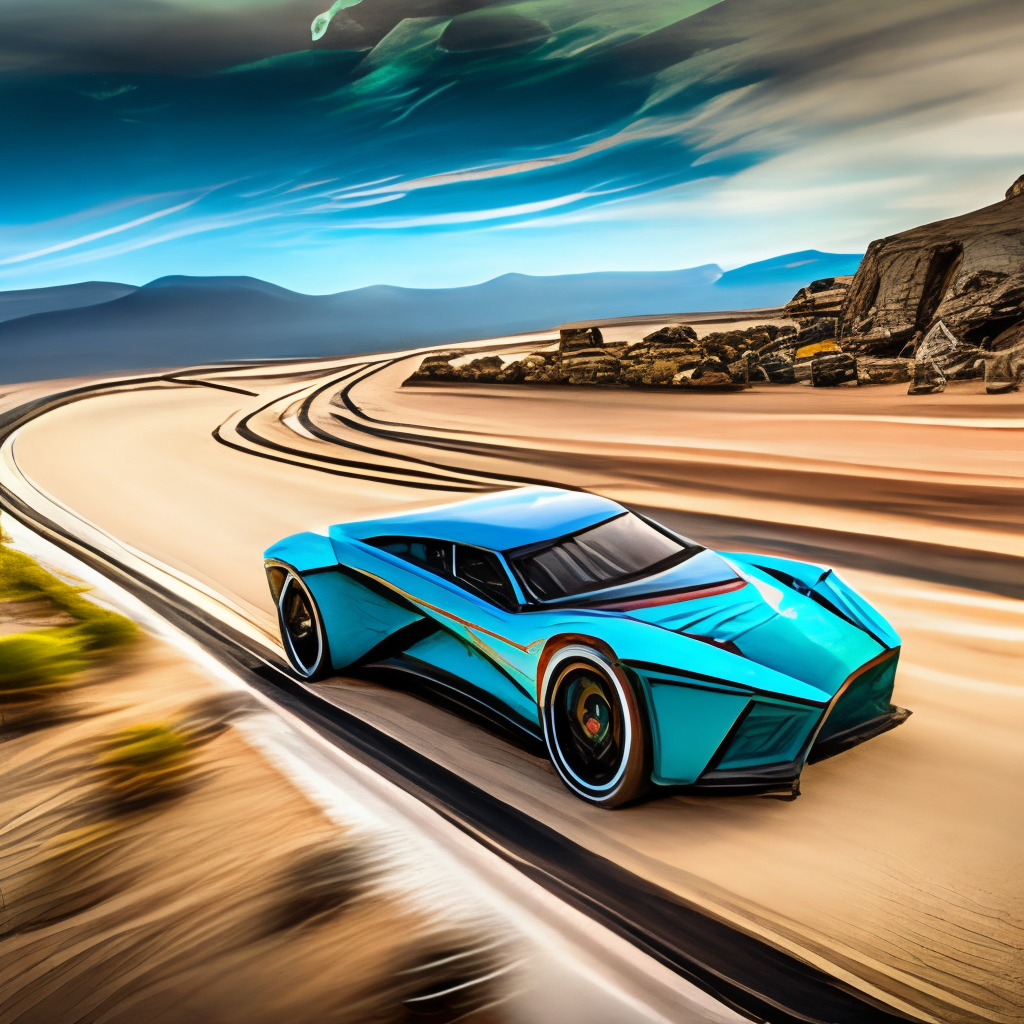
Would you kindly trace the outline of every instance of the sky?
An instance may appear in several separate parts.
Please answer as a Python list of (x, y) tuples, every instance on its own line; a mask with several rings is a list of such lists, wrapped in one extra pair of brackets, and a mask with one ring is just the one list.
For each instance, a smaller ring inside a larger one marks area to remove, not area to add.
[(472, 284), (509, 272), (543, 275), (607, 270), (661, 270), (715, 263), (727, 268), (792, 251), (862, 252), (872, 238), (998, 201), (1024, 165), (1024, 2), (1011, 0), (342, 0), (328, 20), (321, 0), (0, 0), (0, 288), (31, 288), (97, 279), (139, 284), (168, 274), (249, 275), (312, 294), (381, 283), (427, 288)]

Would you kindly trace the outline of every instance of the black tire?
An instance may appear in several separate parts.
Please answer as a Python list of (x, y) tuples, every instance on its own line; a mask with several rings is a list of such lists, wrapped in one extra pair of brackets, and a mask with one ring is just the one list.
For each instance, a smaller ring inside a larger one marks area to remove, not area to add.
[(556, 652), (545, 671), (543, 719), (545, 741), (552, 762), (563, 783), (577, 796), (593, 805), (608, 808), (618, 807), (640, 798), (650, 787), (649, 732), (644, 714), (630, 681), (599, 652), (582, 645), (570, 645)]
[(282, 641), (290, 662), (297, 673), (306, 681), (315, 681), (331, 674), (331, 661), (328, 643), (321, 613), (311, 592), (299, 575), (293, 570), (287, 569), (277, 599), (277, 610)]

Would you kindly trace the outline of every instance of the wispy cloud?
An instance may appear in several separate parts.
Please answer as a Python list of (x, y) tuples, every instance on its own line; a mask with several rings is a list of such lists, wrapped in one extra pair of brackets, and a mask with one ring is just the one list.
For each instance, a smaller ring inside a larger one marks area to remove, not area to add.
[(599, 192), (585, 191), (538, 201), (497, 208), (470, 210), (437, 214), (431, 214), (405, 218), (389, 218), (358, 222), (345, 226), (381, 230), (409, 229), (436, 226), (479, 223), (524, 216), (588, 200), (620, 189)]
[(8, 265), (37, 259), (64, 250), (90, 243), (105, 237), (133, 229), (150, 222), (179, 212), (192, 206), (205, 197), (201, 195), (176, 205), (165, 208), (120, 224), (48, 246), (44, 248), (0, 259), (0, 265)]

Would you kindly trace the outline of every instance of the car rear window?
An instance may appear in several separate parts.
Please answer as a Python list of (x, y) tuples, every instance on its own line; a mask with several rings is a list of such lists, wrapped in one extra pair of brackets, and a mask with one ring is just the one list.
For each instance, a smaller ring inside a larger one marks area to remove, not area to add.
[(511, 552), (506, 555), (525, 590), (538, 600), (547, 601), (608, 587), (660, 571), (683, 558), (689, 549), (684, 543), (663, 533), (632, 513), (626, 513), (613, 519), (547, 545), (519, 553)]

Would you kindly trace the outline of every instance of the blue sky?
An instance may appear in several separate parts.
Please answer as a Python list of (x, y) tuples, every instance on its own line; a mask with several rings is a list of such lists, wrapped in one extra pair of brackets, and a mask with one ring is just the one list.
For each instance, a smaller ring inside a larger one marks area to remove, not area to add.
[(6, 0), (0, 9), (0, 111), (6, 153), (0, 167), (0, 287), (20, 289), (99, 278), (138, 284), (166, 274), (251, 275), (316, 294), (381, 282), (426, 287), (475, 283), (511, 271), (533, 274), (677, 268), (715, 262), (728, 267), (804, 248), (858, 253), (873, 237), (996, 201), (1024, 167), (1024, 5), (1017, 0), (585, 0), (364, 0), (339, 11), (316, 42), (309, 27), (325, 0)]

